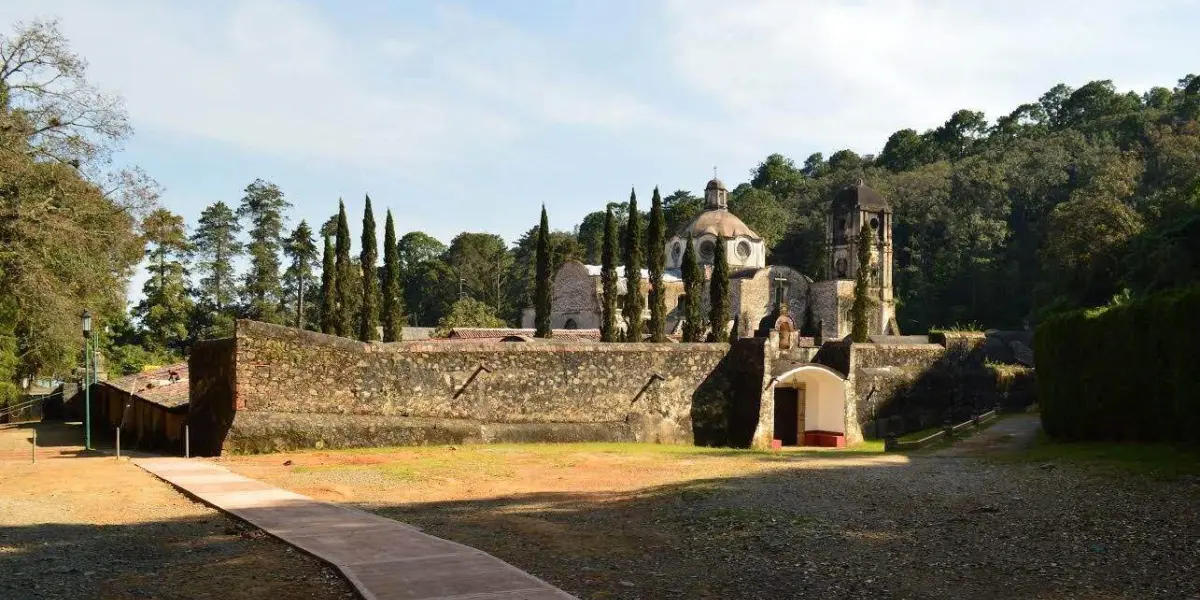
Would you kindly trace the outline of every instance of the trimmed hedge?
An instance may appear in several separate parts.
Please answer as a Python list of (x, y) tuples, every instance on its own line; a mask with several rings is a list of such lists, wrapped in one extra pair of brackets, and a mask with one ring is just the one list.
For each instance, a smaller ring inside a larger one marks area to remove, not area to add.
[(1034, 344), (1039, 398), (1044, 429), (1050, 437), (1069, 440), (1126, 440), (1200, 443), (1200, 286), (1150, 296), (1125, 306), (1062, 314), (1051, 318), (1036, 329)]

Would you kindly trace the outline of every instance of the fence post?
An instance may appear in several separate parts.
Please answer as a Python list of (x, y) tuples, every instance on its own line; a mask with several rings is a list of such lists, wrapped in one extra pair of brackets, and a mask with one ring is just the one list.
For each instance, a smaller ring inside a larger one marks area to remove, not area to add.
[(33, 429), (32, 433), (31, 444), (31, 463), (36, 463), (36, 457), (37, 435), (37, 430)]
[(184, 440), (185, 458), (190, 458), (190, 432), (189, 427), (186, 423), (184, 426)]
[(121, 430), (120, 426), (116, 426), (116, 458), (119, 460), (121, 456)]

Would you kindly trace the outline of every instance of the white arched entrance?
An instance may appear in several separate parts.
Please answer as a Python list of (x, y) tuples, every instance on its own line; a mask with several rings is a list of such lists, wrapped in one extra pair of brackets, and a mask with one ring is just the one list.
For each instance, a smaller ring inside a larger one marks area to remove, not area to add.
[(772, 439), (780, 446), (843, 446), (846, 442), (846, 380), (840, 373), (821, 364), (805, 364), (787, 371), (773, 378), (770, 385), (771, 415), (766, 424), (771, 425)]

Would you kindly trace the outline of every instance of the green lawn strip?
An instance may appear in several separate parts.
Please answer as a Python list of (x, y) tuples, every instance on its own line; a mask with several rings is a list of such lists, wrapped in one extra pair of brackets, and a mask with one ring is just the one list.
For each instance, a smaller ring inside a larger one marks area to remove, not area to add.
[(998, 461), (1046, 464), (1051, 463), (1067, 464), (1110, 475), (1131, 474), (1141, 475), (1157, 479), (1173, 479), (1185, 476), (1200, 476), (1200, 448), (1181, 447), (1164, 444), (1109, 442), (1057, 442), (1040, 433), (1036, 443), (1030, 448), (994, 458)]

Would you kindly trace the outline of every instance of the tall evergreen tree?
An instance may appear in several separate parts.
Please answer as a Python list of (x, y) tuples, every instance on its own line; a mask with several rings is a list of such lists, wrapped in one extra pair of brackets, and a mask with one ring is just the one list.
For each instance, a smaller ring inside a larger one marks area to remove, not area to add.
[(872, 302), (869, 293), (871, 268), (870, 261), (873, 238), (871, 230), (868, 224), (864, 222), (860, 231), (857, 242), (857, 256), (858, 262), (855, 277), (854, 298), (851, 310), (852, 329), (851, 336), (852, 341), (858, 343), (868, 342), (870, 333), (869, 324), (869, 315)]
[(551, 265), (552, 261), (550, 243), (550, 233), (546, 209), (543, 204), (541, 214), (536, 248), (535, 289), (535, 337), (544, 338), (552, 338), (551, 321)]
[(237, 238), (242, 228), (234, 211), (226, 204), (218, 201), (204, 209), (199, 217), (196, 229), (190, 239), (193, 269), (200, 277), (197, 290), (200, 303), (210, 310), (219, 312), (227, 309), (235, 301), (236, 287), (233, 259), (239, 255), (243, 247)]
[(645, 301), (641, 293), (642, 283), (641, 273), (643, 261), (640, 216), (637, 206), (635, 190), (631, 190), (628, 212), (628, 221), (626, 230), (625, 269), (626, 292), (624, 305), (622, 309), (626, 323), (625, 340), (632, 342), (641, 342), (643, 335), (642, 315), (645, 307)]
[(617, 240), (617, 226), (611, 205), (606, 211), (601, 262), (602, 304), (601, 340), (605, 342), (614, 342), (618, 340), (617, 316), (618, 277), (616, 268)]
[(686, 242), (681, 264), (684, 287), (684, 296), (683, 313), (680, 317), (684, 320), (683, 331), (683, 342), (698, 342), (703, 333), (704, 326), (700, 295), (703, 288), (703, 275), (698, 262), (692, 237), (689, 232)]
[(718, 236), (714, 250), (713, 268), (709, 286), (710, 296), (710, 303), (709, 322), (711, 329), (709, 336), (709, 341), (723, 343), (729, 341), (728, 323), (729, 319), (729, 270), (726, 255), (726, 238)]
[(148, 214), (143, 223), (144, 238), (152, 246), (147, 250), (148, 266), (151, 276), (143, 285), (144, 298), (134, 309), (134, 313), (140, 320), (146, 345), (153, 350), (182, 350), (189, 336), (188, 325), (192, 304), (186, 288), (186, 273), (183, 259), (188, 249), (188, 243), (183, 218), (165, 209), (158, 209)]
[(399, 250), (392, 213), (389, 208), (386, 214), (385, 223), (384, 246), (384, 263), (382, 287), (382, 310), (383, 342), (397, 342), (402, 340), (402, 330), (405, 319), (404, 302), (400, 284), (401, 274)]
[(313, 239), (313, 231), (303, 219), (296, 228), (285, 241), (283, 249), (290, 262), (285, 277), (289, 294), (293, 300), (293, 321), (296, 328), (305, 328), (308, 323), (306, 316), (306, 295), (314, 278), (313, 267), (317, 259), (317, 248)]
[(362, 247), (360, 257), (360, 264), (362, 271), (362, 303), (359, 318), (359, 339), (364, 342), (375, 341), (379, 339), (378, 327), (379, 323), (379, 287), (377, 265), (377, 256), (378, 252), (376, 230), (371, 201), (368, 194), (365, 200), (362, 235), (361, 239)]
[(244, 314), (249, 318), (269, 322), (280, 322), (279, 308), (282, 303), (282, 291), (279, 253), (281, 249), (285, 222), (284, 211), (291, 206), (284, 198), (283, 192), (274, 184), (258, 178), (245, 189), (245, 193), (237, 212), (239, 217), (248, 219), (250, 223), (247, 251), (250, 257), (250, 266), (244, 278), (243, 294)]
[(352, 298), (355, 294), (353, 282), (355, 278), (351, 272), (353, 268), (350, 255), (350, 235), (344, 203), (339, 198), (339, 209), (335, 241), (335, 257), (334, 294), (336, 299), (333, 323), (335, 335), (346, 337), (354, 331), (352, 306), (358, 303)]
[(650, 285), (649, 296), (650, 308), (649, 331), (651, 342), (665, 342), (666, 310), (663, 277), (665, 265), (666, 224), (663, 203), (658, 187), (654, 187), (649, 224), (647, 258)]
[(320, 328), (323, 333), (333, 335), (337, 333), (336, 321), (337, 315), (337, 299), (335, 287), (336, 274), (335, 265), (335, 252), (331, 234), (323, 232), (324, 245), (322, 267), (322, 276)]

